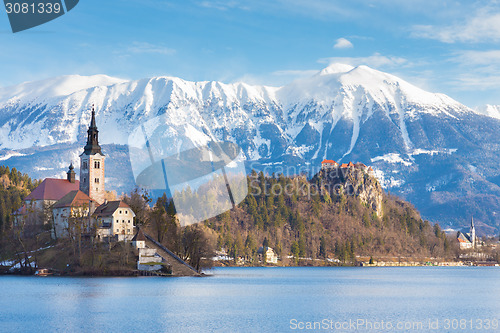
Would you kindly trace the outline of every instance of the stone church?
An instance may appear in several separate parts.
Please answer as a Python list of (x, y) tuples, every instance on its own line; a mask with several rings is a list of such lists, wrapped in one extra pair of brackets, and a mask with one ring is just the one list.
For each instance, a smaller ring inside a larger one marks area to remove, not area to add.
[[(94, 109), (92, 109), (91, 120), (87, 133), (87, 141), (82, 154), (80, 156), (80, 180), (76, 180), (76, 174), (71, 163), (66, 179), (47, 178), (25, 198), (23, 207), (14, 213), (15, 223), (44, 224), (52, 224), (52, 234), (54, 238), (67, 236), (75, 222), (80, 224), (87, 233), (94, 231), (98, 239), (112, 239), (122, 241), (132, 240), (135, 230), (135, 215), (131, 208), (123, 201), (106, 201), (107, 193), (105, 189), (105, 156), (99, 144), (98, 132)], [(46, 214), (48, 209), (52, 214)]]

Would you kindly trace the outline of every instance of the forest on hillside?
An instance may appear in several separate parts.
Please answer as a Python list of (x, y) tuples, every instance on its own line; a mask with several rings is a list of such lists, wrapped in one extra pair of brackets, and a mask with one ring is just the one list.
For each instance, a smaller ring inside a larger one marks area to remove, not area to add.
[(27, 174), (23, 174), (14, 168), (10, 169), (9, 167), (0, 165), (0, 234), (4, 232), (12, 222), (12, 213), (21, 207), (23, 202), (24, 197), (28, 195), (32, 190), (38, 186), (40, 182), (36, 180), (32, 180)]
[[(311, 264), (312, 259), (335, 259), (338, 264), (355, 264), (358, 256), (381, 257), (391, 256), (410, 258), (456, 258), (458, 251), (455, 242), (447, 237), (439, 226), (422, 220), (418, 212), (411, 204), (383, 192), (376, 180), (365, 175), (350, 180), (363, 182), (354, 186), (381, 197), (382, 212), (378, 214), (373, 205), (363, 200), (355, 192), (343, 191), (343, 186), (335, 186), (335, 192), (328, 188), (328, 177), (308, 179), (304, 176), (269, 176), (254, 171), (247, 177), (248, 194), (243, 201), (231, 210), (197, 224), (181, 227), (173, 201), (165, 196), (159, 198), (153, 203), (147, 191), (137, 189), (122, 198), (136, 214), (136, 225), (199, 270), (212, 265), (210, 259), (218, 249), (235, 258), (243, 258), (248, 265), (259, 265), (258, 249), (262, 246), (272, 247), (285, 265), (298, 265)], [(23, 249), (27, 253), (42, 247), (40, 237), (18, 237), (18, 243), (11, 235), (15, 235), (11, 213), (21, 206), (23, 198), (40, 183), (13, 169), (0, 166), (0, 209), (2, 242), (0, 249), (5, 253), (20, 253), (4, 247)], [(76, 235), (71, 240), (59, 240), (53, 251), (58, 248), (73, 255), (65, 259), (81, 269), (99, 270), (103, 262), (95, 259), (110, 251), (113, 247), (101, 248), (89, 238)], [(119, 256), (114, 256), (117, 267), (124, 267)], [(61, 257), (54, 252), (47, 261), (54, 260)], [(129, 258), (131, 251), (120, 247), (121, 251)], [(51, 227), (44, 226), (42, 233)], [(132, 267), (127, 259), (127, 267)]]
[[(335, 258), (345, 264), (354, 264), (357, 256), (390, 256), (412, 258), (456, 258), (458, 251), (455, 242), (447, 237), (438, 225), (422, 220), (418, 212), (411, 204), (381, 191), (383, 213), (380, 217), (370, 204), (363, 202), (357, 195), (350, 195), (343, 191), (333, 193), (316, 185), (317, 179), (308, 180), (305, 176), (286, 177), (282, 176), (268, 176), (254, 171), (248, 177), (248, 195), (237, 207), (199, 224), (187, 227), (188, 230), (195, 229), (201, 233), (207, 243), (206, 249), (215, 249), (225, 252), (232, 258), (243, 257), (247, 263), (258, 264), (257, 250), (262, 246), (272, 247), (282, 259), (292, 256), (291, 260), (284, 260), (285, 264), (305, 264), (300, 258), (317, 259)], [(138, 221), (150, 233), (175, 252), (182, 253), (182, 230), (175, 218), (175, 205), (165, 197), (159, 199), (150, 211), (144, 201), (147, 196), (137, 191), (126, 201), (139, 212)], [(370, 177), (368, 184), (372, 186), (376, 181)]]

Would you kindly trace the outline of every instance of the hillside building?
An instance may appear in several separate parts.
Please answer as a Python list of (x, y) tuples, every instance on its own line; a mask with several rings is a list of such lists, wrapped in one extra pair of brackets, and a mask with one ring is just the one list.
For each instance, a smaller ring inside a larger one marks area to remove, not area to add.
[(25, 196), (23, 206), (13, 214), (15, 224), (23, 223), (34, 224), (48, 224), (50, 221), (50, 215), (48, 212), (54, 204), (71, 191), (75, 191), (79, 189), (79, 181), (75, 179), (75, 174), (73, 165), (71, 164), (67, 173), (67, 178), (65, 179), (45, 178), (26, 198)]
[(345, 163), (340, 164), (333, 160), (324, 159), (321, 163), (321, 169), (324, 170), (335, 170), (340, 168), (341, 169), (355, 169), (360, 170), (367, 173), (371, 176), (375, 176), (373, 168), (371, 166), (369, 167), (364, 164), (360, 162), (355, 163), (351, 162)]
[(464, 233), (459, 231), (457, 234), (457, 240), (459, 244), (460, 249), (463, 250), (470, 249), (474, 249), (482, 245), (481, 244), (479, 240), (479, 239), (476, 234), (476, 230), (473, 217), (471, 219), (470, 232), (468, 233)]
[(274, 250), (270, 247), (260, 247), (257, 252), (261, 261), (264, 261), (264, 257), (265, 259), (265, 263), (273, 264), (277, 264), (278, 260), (278, 257)]
[(95, 208), (95, 201), (80, 190), (74, 190), (67, 194), (55, 203), (52, 207), (53, 222), (54, 224), (52, 231), (53, 238), (67, 237), (72, 228), (75, 228), (78, 223), (79, 228), (84, 225), (84, 233), (90, 232), (92, 225), (91, 226), (90, 216)]
[(105, 201), (104, 203), (96, 208), (92, 216), (94, 222), (97, 228), (97, 239), (102, 240), (113, 239), (119, 241), (131, 241), (134, 236), (135, 232), (134, 222), (135, 214), (130, 207), (124, 201)]

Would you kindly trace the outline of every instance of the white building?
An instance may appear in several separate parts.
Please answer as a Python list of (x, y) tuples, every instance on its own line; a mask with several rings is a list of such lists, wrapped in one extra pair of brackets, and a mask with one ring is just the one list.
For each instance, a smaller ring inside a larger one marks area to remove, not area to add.
[(277, 264), (278, 260), (278, 256), (277, 255), (273, 249), (269, 247), (261, 247), (258, 249), (258, 253), (261, 257), (261, 258), (265, 256), (265, 262), (268, 263), (273, 264)]
[(139, 228), (137, 228), (138, 230), (134, 237), (132, 238), (132, 242), (133, 246), (137, 248), (137, 249), (146, 248), (146, 238), (141, 229)]
[(458, 232), (457, 235), (457, 240), (459, 244), (460, 249), (473, 249), (479, 246), (481, 246), (479, 239), (476, 235), (476, 232), (473, 218), (471, 218), (471, 222), (470, 231), (469, 233)]
[(90, 217), (94, 211), (96, 205), (94, 200), (81, 191), (77, 190), (74, 190), (65, 195), (52, 206), (52, 214), (54, 226), (52, 232), (53, 238), (63, 237), (67, 237), (71, 228), (76, 226), (77, 223), (79, 229), (84, 232), (90, 232), (91, 228), (91, 219)]
[(97, 227), (97, 238), (101, 240), (108, 238), (113, 238), (119, 241), (131, 241), (135, 233), (134, 226), (135, 214), (130, 207), (124, 201), (106, 201), (94, 210), (93, 218)]

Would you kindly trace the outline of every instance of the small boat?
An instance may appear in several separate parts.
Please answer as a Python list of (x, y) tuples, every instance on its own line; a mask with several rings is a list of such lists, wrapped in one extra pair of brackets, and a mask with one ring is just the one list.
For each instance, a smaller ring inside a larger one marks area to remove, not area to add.
[(43, 277), (48, 276), (53, 274), (50, 269), (43, 268), (45, 269), (40, 269), (35, 272), (36, 277), (37, 276), (41, 276)]

